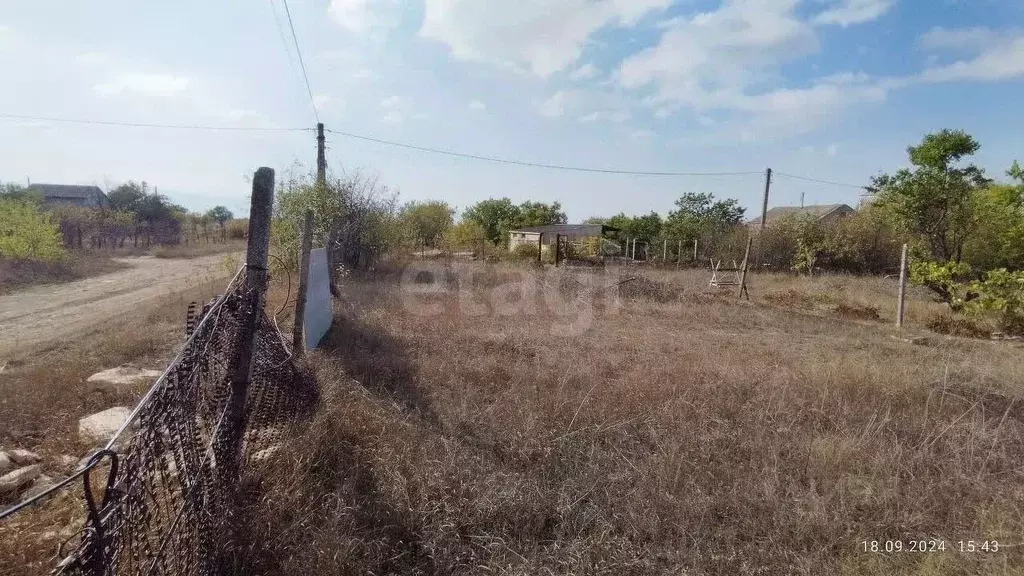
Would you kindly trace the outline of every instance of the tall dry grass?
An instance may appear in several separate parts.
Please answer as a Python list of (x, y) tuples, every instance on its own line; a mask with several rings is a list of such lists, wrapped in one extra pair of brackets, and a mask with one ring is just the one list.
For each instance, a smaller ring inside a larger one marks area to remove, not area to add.
[[(249, 503), (234, 542), (234, 574), (1021, 574), (1024, 568), (1020, 542), (1024, 534), (1024, 414), (1018, 402), (1024, 386), (1019, 347), (1004, 343), (934, 337), (926, 347), (891, 338), (897, 331), (865, 309), (887, 317), (894, 304), (895, 283), (872, 279), (753, 276), (750, 303), (708, 292), (705, 273), (664, 271), (622, 285), (622, 300), (597, 303), (591, 328), (575, 336), (552, 335), (565, 318), (540, 305), (530, 313), (508, 313), (508, 293), (494, 290), (522, 271), (498, 266), (475, 272), (476, 286), (459, 295), (468, 273), (440, 273), (413, 305), (393, 273), (346, 282), (335, 326), (324, 348), (310, 358), (330, 399), (317, 420), (262, 474), (248, 478)], [(883, 554), (862, 552), (862, 540), (944, 538), (946, 552)], [(957, 540), (999, 540), (999, 553), (959, 553)], [(908, 332), (916, 333), (933, 304), (919, 299), (911, 302)], [(583, 272), (545, 279), (570, 293)], [(468, 305), (484, 303), (487, 313), (466, 314)], [(425, 316), (421, 304), (438, 304), (439, 313)]]

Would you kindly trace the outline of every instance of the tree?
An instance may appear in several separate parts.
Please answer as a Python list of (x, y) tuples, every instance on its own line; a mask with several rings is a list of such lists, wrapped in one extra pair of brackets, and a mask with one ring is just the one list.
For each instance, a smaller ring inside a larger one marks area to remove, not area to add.
[(136, 212), (148, 193), (148, 184), (144, 181), (140, 182), (128, 181), (115, 188), (107, 194), (110, 209), (117, 211)]
[(973, 197), (976, 191), (990, 182), (979, 168), (972, 164), (960, 168), (959, 161), (977, 152), (980, 146), (971, 136), (960, 130), (946, 130), (925, 136), (919, 145), (907, 148), (913, 169), (903, 169), (892, 175), (882, 174), (873, 178), (873, 186), (879, 190), (878, 205), (889, 212), (899, 227), (921, 239), (926, 244), (931, 257), (941, 262), (959, 262), (962, 258), (964, 245), (976, 228)]
[(709, 193), (685, 193), (675, 201), (676, 210), (671, 212), (665, 222), (667, 235), (689, 242), (696, 238), (717, 237), (730, 228), (741, 223), (746, 209), (741, 207), (736, 199), (714, 201), (714, 195)]
[(226, 236), (225, 224), (233, 218), (233, 214), (230, 210), (223, 206), (218, 205), (206, 212), (205, 216), (217, 223), (221, 231), (222, 237)]
[(477, 223), (484, 230), (486, 239), (496, 246), (501, 242), (507, 231), (511, 229), (518, 220), (520, 209), (507, 198), (484, 200), (465, 210), (462, 217), (463, 220)]
[(418, 202), (414, 201), (408, 203), (402, 208), (400, 216), (403, 224), (419, 245), (435, 247), (447, 230), (452, 226), (454, 219), (454, 209), (443, 201), (430, 201)]
[(452, 251), (469, 249), (474, 250), (478, 249), (486, 238), (485, 230), (480, 225), (475, 222), (465, 220), (450, 227), (448, 231), (444, 234), (444, 241), (447, 248)]
[(559, 202), (548, 204), (540, 202), (535, 202), (527, 201), (518, 206), (518, 216), (513, 224), (513, 228), (518, 228), (549, 225), (554, 224), (567, 224), (567, 216), (562, 210)]

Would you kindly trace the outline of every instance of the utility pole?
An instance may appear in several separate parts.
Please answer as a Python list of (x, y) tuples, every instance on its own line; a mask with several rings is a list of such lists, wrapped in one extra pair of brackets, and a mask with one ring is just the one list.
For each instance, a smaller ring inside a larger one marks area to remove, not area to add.
[(326, 182), (326, 163), (325, 148), (324, 123), (317, 123), (317, 184), (324, 185)]
[(766, 219), (767, 215), (769, 194), (771, 181), (772, 170), (769, 166), (766, 170), (765, 186), (764, 190), (763, 205), (760, 228), (763, 231), (766, 225)]

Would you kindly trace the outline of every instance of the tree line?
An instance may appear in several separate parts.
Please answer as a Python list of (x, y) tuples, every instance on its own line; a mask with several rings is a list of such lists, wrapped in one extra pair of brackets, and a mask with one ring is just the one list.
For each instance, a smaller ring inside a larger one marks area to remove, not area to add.
[(14, 183), (0, 183), (0, 258), (53, 261), (62, 258), (67, 250), (124, 248), (127, 242), (133, 247), (159, 245), (163, 246), (202, 241), (210, 242), (244, 237), (244, 222), (232, 226), (235, 217), (225, 206), (217, 206), (203, 213), (190, 211), (149, 186), (147, 182), (128, 181), (106, 193), (107, 201), (102, 207), (87, 207), (64, 203), (47, 203), (41, 194)]

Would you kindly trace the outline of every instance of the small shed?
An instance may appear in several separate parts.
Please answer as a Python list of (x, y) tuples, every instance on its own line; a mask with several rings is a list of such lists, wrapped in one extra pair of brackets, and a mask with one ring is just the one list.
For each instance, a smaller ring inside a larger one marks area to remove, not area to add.
[(108, 206), (108, 198), (98, 186), (82, 185), (36, 184), (28, 186), (27, 191), (41, 194), (45, 203), (52, 204), (69, 204), (86, 207), (100, 208)]
[(602, 224), (553, 224), (540, 226), (520, 228), (509, 232), (509, 250), (514, 251), (520, 245), (537, 246), (539, 237), (543, 235), (541, 241), (544, 247), (549, 247), (555, 244), (556, 235), (571, 243), (582, 243), (591, 238), (602, 239), (607, 233), (620, 231), (618, 228)]

